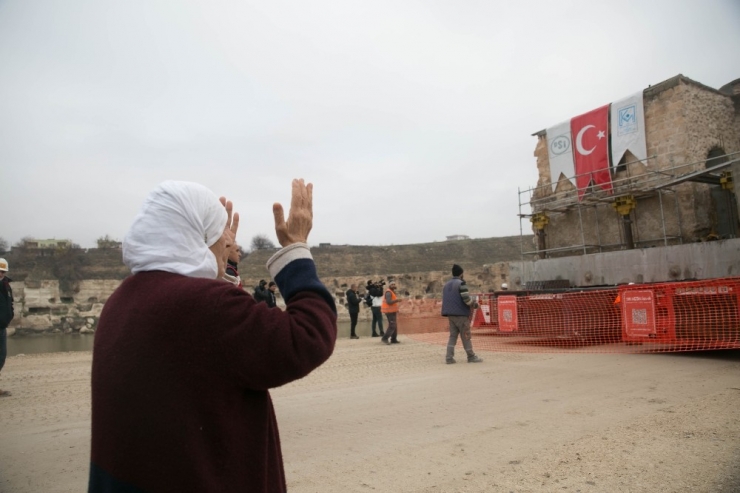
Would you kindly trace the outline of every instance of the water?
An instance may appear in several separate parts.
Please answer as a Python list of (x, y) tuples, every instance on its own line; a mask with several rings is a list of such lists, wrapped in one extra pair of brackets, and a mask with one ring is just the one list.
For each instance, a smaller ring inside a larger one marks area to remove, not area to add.
[(94, 337), (92, 334), (77, 334), (73, 335), (55, 334), (48, 335), (26, 336), (15, 336), (7, 338), (7, 344), (8, 356), (13, 356), (19, 354), (26, 354), (56, 352), (79, 351), (88, 351), (92, 350)]
[[(73, 335), (53, 334), (48, 335), (26, 336), (15, 336), (7, 338), (7, 342), (8, 356), (13, 356), (19, 354), (26, 354), (56, 352), (81, 351), (91, 351), (93, 347), (94, 336), (91, 334), (77, 334)], [(371, 337), (371, 321), (359, 321), (356, 330), (357, 335), (361, 337)], [(338, 321), (338, 338), (349, 338), (350, 334), (350, 321)], [(384, 319), (384, 329), (387, 324)]]

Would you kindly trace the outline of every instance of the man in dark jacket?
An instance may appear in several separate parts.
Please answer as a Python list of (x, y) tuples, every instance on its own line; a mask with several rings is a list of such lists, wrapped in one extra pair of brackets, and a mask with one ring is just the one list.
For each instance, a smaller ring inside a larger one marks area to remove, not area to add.
[[(8, 262), (4, 259), (0, 257), (0, 372), (2, 369), (6, 360), (7, 350), (7, 328), (9, 324), (14, 317), (13, 296), (12, 289), (10, 285), (11, 279), (4, 275), (9, 271)], [(9, 396), (12, 394), (8, 391), (4, 391), (0, 388), (0, 397)]]
[(351, 326), (351, 332), (350, 339), (360, 339), (356, 334), (356, 326), (358, 322), (358, 317), (360, 308), (361, 299), (357, 291), (357, 284), (352, 284), (346, 293), (347, 307), (350, 316)]
[(277, 290), (277, 284), (273, 281), (271, 281), (268, 286), (268, 288), (265, 292), (265, 300), (269, 308), (273, 308), (277, 306), (275, 291)]
[(473, 352), (471, 337), (470, 320), (471, 308), (477, 308), (478, 304), (470, 296), (463, 277), (463, 268), (456, 264), (452, 268), (453, 278), (446, 283), (443, 289), (442, 315), (448, 318), (450, 335), (447, 347), (446, 360), (447, 364), (455, 364), (454, 352), (458, 337), (460, 335), (469, 363), (478, 363), (484, 361)]
[(260, 280), (259, 284), (255, 288), (254, 292), (253, 297), (257, 302), (262, 302), (267, 300), (267, 296), (266, 289), (267, 282), (264, 280)]

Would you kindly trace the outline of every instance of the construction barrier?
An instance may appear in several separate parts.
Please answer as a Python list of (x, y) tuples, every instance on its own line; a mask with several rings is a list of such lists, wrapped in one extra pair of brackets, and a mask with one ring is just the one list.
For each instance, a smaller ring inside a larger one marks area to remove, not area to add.
[[(538, 352), (665, 352), (740, 348), (740, 277), (697, 281), (622, 285), (605, 288), (575, 288), (545, 291), (506, 291), (476, 295), (480, 306), (470, 316), (475, 349), (495, 351)], [(442, 344), (447, 344), (448, 320), (441, 316), (441, 300), (423, 299), (403, 302), (398, 318), (400, 334), (406, 334), (416, 339)]]

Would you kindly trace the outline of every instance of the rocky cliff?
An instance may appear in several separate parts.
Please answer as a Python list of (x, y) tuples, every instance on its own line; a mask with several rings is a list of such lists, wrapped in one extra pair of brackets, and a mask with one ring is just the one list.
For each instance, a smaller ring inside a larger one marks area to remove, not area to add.
[[(353, 282), (362, 288), (368, 280), (395, 279), (401, 292), (412, 299), (439, 297), (443, 282), (450, 277), (450, 269), (453, 263), (463, 265), (471, 291), (484, 292), (498, 289), (508, 276), (508, 260), (521, 260), (522, 241), (527, 249), (531, 249), (532, 236), (506, 237), (392, 246), (324, 246), (311, 248), (320, 277), (336, 298), (340, 319), (347, 318), (344, 293)], [(15, 297), (16, 317), (11, 324), (9, 333), (30, 334), (49, 332), (76, 333), (94, 332), (100, 312), (106, 300), (129, 272), (122, 263), (120, 250), (108, 249), (72, 250), (49, 252), (44, 256), (37, 256), (38, 252), (17, 250), (4, 254), (10, 263)], [(265, 263), (275, 250), (253, 252), (240, 262), (240, 273), (246, 290), (250, 292), (260, 279), (268, 279)], [(369, 309), (362, 309), (362, 319), (369, 317)]]

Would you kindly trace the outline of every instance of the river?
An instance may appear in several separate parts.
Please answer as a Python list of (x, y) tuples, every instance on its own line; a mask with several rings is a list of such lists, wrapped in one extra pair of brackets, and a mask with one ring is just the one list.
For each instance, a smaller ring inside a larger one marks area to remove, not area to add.
[[(7, 338), (8, 357), (20, 354), (26, 354), (56, 352), (81, 351), (90, 351), (93, 347), (94, 335), (90, 334), (62, 335), (64, 334), (47, 334), (49, 335), (26, 336), (13, 336)], [(371, 337), (371, 321), (359, 321), (356, 332), (361, 337)], [(350, 332), (350, 321), (338, 321), (338, 338), (349, 338)], [(388, 324), (384, 319), (384, 326)]]

